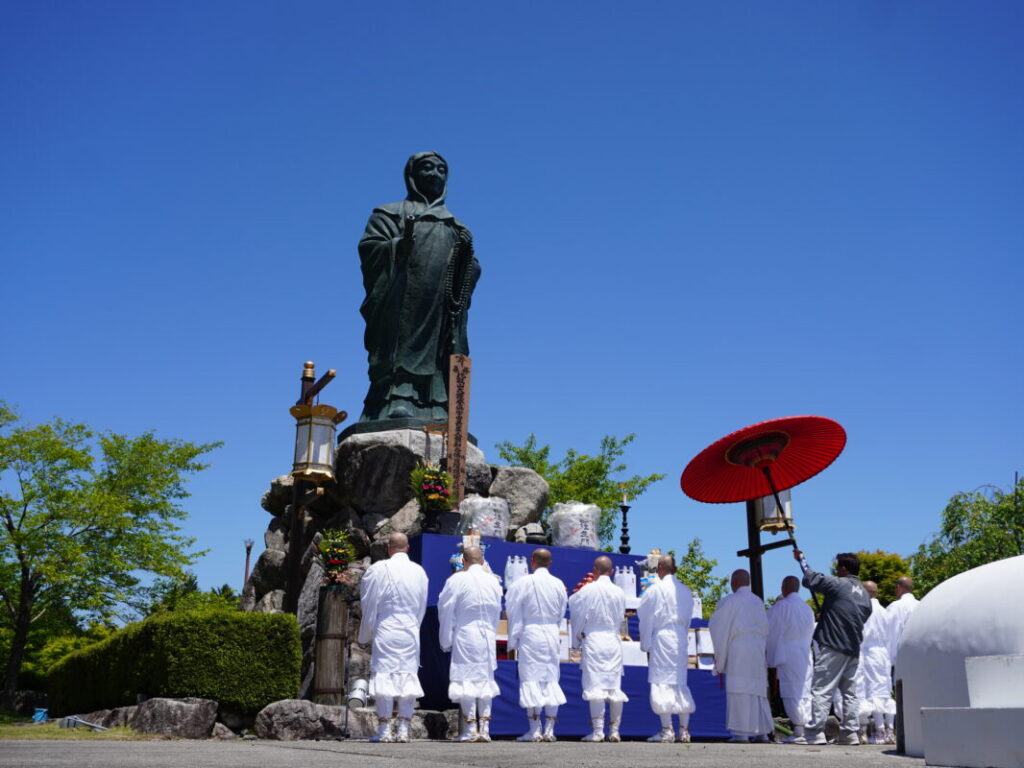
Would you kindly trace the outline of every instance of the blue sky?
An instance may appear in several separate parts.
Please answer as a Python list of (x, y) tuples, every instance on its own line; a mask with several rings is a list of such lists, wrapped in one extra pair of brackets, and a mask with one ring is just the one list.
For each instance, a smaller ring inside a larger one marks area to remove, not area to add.
[[(835, 418), (849, 431), (848, 448), (831, 468), (793, 492), (799, 538), (813, 565), (824, 567), (835, 551), (878, 548), (908, 554), (934, 530), (948, 496), (990, 482), (1007, 488), (1024, 464), (1022, 448), (1020, 280), (1024, 217), (1024, 103), (1020, 98), (1024, 6), (1014, 2), (650, 3), (394, 4), (225, 2), (36, 2), (0, 7), (0, 317), (4, 326), (0, 395), (34, 423), (56, 414), (116, 431), (226, 443), (192, 484), (187, 529), (209, 553), (195, 568), (202, 585), (241, 584), (244, 537), (261, 540), (268, 519), (258, 500), (272, 478), (289, 470), (296, 388), (304, 359), (339, 371), (322, 400), (358, 415), (366, 385), (356, 244), (372, 207), (403, 197), (401, 167), (412, 152), (436, 148), (451, 164), (449, 208), (472, 229), (483, 271), (469, 322), (474, 371), (471, 428), (493, 461), (496, 442), (536, 434), (556, 452), (596, 450), (602, 434), (638, 433), (627, 455), (631, 471), (668, 476), (635, 504), (630, 520), (634, 551), (701, 538), (726, 575), (745, 543), (743, 505), (703, 505), (682, 496), (677, 477), (704, 446), (747, 423), (807, 412)], [(769, 592), (793, 564), (783, 550), (766, 556)]]

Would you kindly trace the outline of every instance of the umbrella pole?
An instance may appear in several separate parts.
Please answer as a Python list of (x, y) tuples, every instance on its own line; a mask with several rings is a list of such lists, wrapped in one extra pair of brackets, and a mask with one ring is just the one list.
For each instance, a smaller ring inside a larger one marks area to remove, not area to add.
[[(788, 518), (785, 518), (785, 511), (778, 492), (771, 474), (770, 465), (767, 464), (762, 467), (762, 471), (768, 483), (779, 512), (786, 520), (786, 529), (789, 540), (795, 551), (799, 549), (793, 533), (792, 525)], [(816, 612), (820, 612), (821, 607), (818, 594), (812, 590), (810, 590), (815, 606)]]

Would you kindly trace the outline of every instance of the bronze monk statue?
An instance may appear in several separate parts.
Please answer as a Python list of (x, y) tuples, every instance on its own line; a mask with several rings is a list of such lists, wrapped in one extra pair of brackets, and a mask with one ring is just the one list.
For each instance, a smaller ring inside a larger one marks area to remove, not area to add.
[(467, 317), (472, 293), (482, 271), (474, 253), (472, 234), (445, 206), (449, 165), (437, 152), (422, 152), (409, 157), (404, 173), (407, 196), (403, 201), (374, 208), (358, 247), (366, 297), (360, 309), (366, 323), (364, 342), (368, 353), (370, 385), (357, 431), (369, 431), (418, 426), (447, 419), (449, 355), (468, 354)]

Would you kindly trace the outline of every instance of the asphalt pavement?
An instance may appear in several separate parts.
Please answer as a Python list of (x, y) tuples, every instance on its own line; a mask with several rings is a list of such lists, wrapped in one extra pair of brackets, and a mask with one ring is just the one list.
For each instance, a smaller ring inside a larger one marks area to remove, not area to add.
[(419, 741), (407, 744), (370, 744), (366, 742), (190, 741), (24, 741), (4, 740), (0, 742), (0, 767), (9, 768), (316, 768), (323, 766), (333, 768), (453, 768), (460, 765), (484, 768), (612, 768), (663, 768), (667, 766), (766, 768), (919, 768), (925, 761), (898, 755), (891, 746), (826, 746), (820, 747), (768, 744), (695, 743), (690, 745), (637, 742), (590, 744), (576, 741), (538, 744), (501, 741), (483, 744)]

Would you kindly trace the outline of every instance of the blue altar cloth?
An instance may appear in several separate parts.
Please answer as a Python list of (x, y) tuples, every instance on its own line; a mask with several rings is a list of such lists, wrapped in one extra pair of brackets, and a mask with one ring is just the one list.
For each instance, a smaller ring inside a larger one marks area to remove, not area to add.
[[(447, 695), (450, 655), (440, 650), (437, 599), (450, 572), (449, 557), (458, 550), (459, 537), (424, 534), (410, 540), (410, 557), (424, 567), (429, 579), (427, 610), (421, 629), (421, 666), (419, 675), (425, 694), (418, 705), (423, 708), (443, 710), (454, 707)], [(690, 669), (688, 673), (688, 684), (696, 704), (696, 711), (690, 718), (691, 735), (696, 738), (727, 738), (725, 692), (710, 671)], [(660, 728), (659, 719), (650, 709), (646, 666), (625, 666), (622, 688), (630, 700), (624, 707), (621, 732), (624, 738), (647, 738)], [(495, 677), (502, 694), (493, 701), (491, 733), (497, 736), (517, 736), (525, 732), (528, 724), (525, 712), (518, 704), (518, 674), (516, 661), (499, 660)], [(555, 731), (559, 737), (580, 737), (590, 732), (589, 704), (582, 700), (581, 675), (578, 663), (562, 663), (560, 683), (568, 702), (560, 708)], [(554, 547), (548, 547), (552, 553), (552, 573), (563, 581), (571, 593), (579, 580), (591, 569), (594, 559), (600, 554), (608, 554), (616, 567), (625, 566), (634, 567), (642, 558), (638, 556)], [(496, 573), (503, 575), (505, 561), (509, 555), (529, 556), (538, 546), (485, 540), (487, 560)], [(637, 618), (632, 617), (629, 623), (630, 636), (638, 639)], [(691, 626), (707, 626), (706, 620), (694, 619)]]

